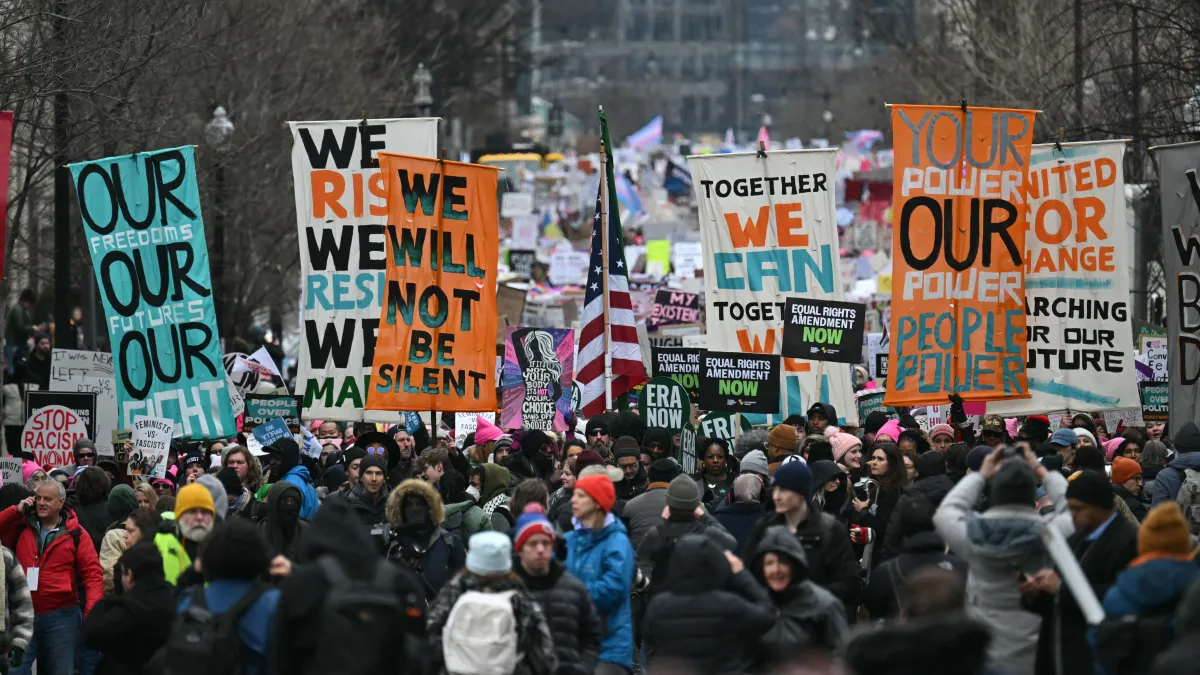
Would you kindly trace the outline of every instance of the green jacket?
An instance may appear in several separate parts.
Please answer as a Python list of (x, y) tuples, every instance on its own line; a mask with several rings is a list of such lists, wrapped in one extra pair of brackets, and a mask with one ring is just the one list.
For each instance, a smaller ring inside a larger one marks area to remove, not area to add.
[(26, 341), (33, 335), (31, 312), (18, 302), (9, 312), (7, 323), (6, 337), (9, 344), (16, 345), (22, 349), (26, 349)]
[(167, 582), (174, 585), (181, 573), (193, 565), (190, 557), (184, 549), (182, 544), (174, 534), (160, 532), (155, 535), (154, 542), (163, 559), (164, 577)]
[(473, 500), (469, 499), (460, 503), (445, 505), (445, 518), (441, 525), (443, 529), (459, 536), (465, 544), (473, 534), (483, 531), (489, 531), (493, 529), (490, 519), (478, 505)]

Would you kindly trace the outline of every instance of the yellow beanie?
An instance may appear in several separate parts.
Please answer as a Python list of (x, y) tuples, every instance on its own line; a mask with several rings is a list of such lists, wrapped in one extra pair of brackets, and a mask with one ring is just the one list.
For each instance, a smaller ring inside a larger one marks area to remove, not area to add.
[(1147, 515), (1138, 532), (1138, 556), (1153, 553), (1160, 553), (1176, 555), (1189, 555), (1192, 551), (1189, 526), (1180, 507), (1174, 502), (1167, 502), (1152, 509)]
[(181, 488), (176, 495), (175, 512), (176, 518), (192, 509), (204, 509), (215, 515), (215, 506), (211, 495), (205, 487), (198, 483), (192, 483)]

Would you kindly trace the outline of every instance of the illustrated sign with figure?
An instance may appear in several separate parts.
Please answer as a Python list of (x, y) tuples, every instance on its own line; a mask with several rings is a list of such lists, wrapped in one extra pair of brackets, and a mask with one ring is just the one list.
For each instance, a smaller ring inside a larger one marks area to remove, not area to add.
[(388, 215), (387, 184), (377, 157), (381, 150), (433, 158), (437, 148), (437, 119), (378, 119), (289, 123), (293, 137), (292, 164), (300, 254), (302, 332), (295, 393), (304, 397), (305, 417), (328, 419), (396, 423), (395, 413), (364, 410), (371, 376), (378, 324), (384, 296)]
[(111, 343), (121, 428), (130, 428), (136, 415), (171, 419), (186, 438), (224, 438), (236, 433), (229, 383), (224, 370), (214, 307), (205, 232), (196, 177), (194, 147), (188, 146), (71, 164), (85, 237), (105, 310), (105, 322)]
[(574, 377), (574, 329), (509, 328), (506, 342), (502, 381), (503, 401), (500, 426), (506, 429), (533, 429), (562, 431), (568, 428), (566, 417), (571, 414)]
[(1024, 265), (1027, 207), (1024, 194), (1028, 180), (1035, 111), (982, 108), (896, 105), (892, 109), (892, 126), (895, 138), (893, 269), (889, 364), (885, 400), (891, 407), (942, 404), (952, 392), (969, 401), (991, 401), (1028, 397)]

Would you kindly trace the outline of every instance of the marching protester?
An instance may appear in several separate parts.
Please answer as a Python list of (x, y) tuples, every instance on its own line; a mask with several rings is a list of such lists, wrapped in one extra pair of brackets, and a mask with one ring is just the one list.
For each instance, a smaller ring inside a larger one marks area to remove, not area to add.
[(347, 505), (363, 525), (368, 529), (382, 551), (386, 545), (387, 508), (391, 490), (387, 483), (385, 460), (377, 455), (367, 455), (358, 461), (358, 470), (360, 478), (355, 486), (345, 493), (336, 493), (327, 499), (327, 503), (339, 501)]
[(732, 552), (741, 558), (745, 553), (744, 546), (755, 524), (766, 515), (760, 498), (764, 490), (763, 479), (755, 474), (743, 473), (736, 478), (733, 485), (732, 502), (719, 508), (713, 515), (714, 519), (728, 532), (733, 536), (737, 543)]
[(310, 523), (300, 519), (302, 496), (298, 488), (288, 481), (282, 481), (272, 486), (267, 496), (266, 515), (258, 525), (260, 532), (267, 544), (272, 557), (280, 555), (292, 561), (297, 560), (300, 542)]
[(712, 515), (707, 512), (701, 504), (701, 494), (699, 486), (689, 477), (681, 475), (672, 480), (666, 491), (666, 507), (660, 514), (664, 520), (648, 532), (636, 550), (638, 567), (642, 573), (650, 578), (650, 594), (654, 593), (666, 581), (669, 562), (673, 557), (672, 550), (679, 538), (686, 534), (699, 534), (709, 537), (724, 551), (733, 551), (737, 546), (737, 542)]
[(783, 526), (770, 526), (753, 554), (751, 571), (768, 591), (777, 613), (775, 624), (759, 638), (760, 654), (756, 655), (757, 661), (778, 665), (786, 663), (799, 654), (812, 650), (830, 653), (840, 648), (848, 639), (849, 634), (844, 605), (834, 595), (808, 578), (807, 560), (801, 543)]
[(391, 539), (387, 549), (387, 559), (407, 567), (423, 584), (426, 598), (430, 600), (463, 566), (465, 558), (463, 542), (456, 536), (445, 531), (440, 525), (444, 520), (444, 506), (436, 490), (426, 481), (410, 479), (401, 483), (389, 496), (386, 509), (388, 523), (391, 528)]
[(683, 472), (676, 460), (670, 457), (654, 461), (649, 468), (647, 489), (640, 495), (630, 500), (625, 506), (622, 512), (622, 518), (627, 524), (628, 536), (635, 551), (639, 548), (645, 537), (663, 521), (662, 513), (667, 504), (668, 489), (672, 481)]
[(104, 598), (98, 602), (84, 623), (84, 645), (102, 654), (96, 669), (97, 675), (114, 675), (144, 672), (146, 664), (165, 643), (172, 625), (178, 600), (174, 587), (165, 580), (162, 556), (153, 544), (146, 542), (133, 546), (120, 557), (119, 566), (122, 576), (120, 582), (123, 592), (119, 595)]

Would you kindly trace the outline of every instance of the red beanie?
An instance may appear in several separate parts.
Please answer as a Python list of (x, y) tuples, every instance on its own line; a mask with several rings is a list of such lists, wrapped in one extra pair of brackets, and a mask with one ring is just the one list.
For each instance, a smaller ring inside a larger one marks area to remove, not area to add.
[(575, 488), (583, 491), (592, 499), (606, 512), (611, 511), (616, 499), (614, 486), (610, 478), (603, 474), (596, 474), (577, 479)]

